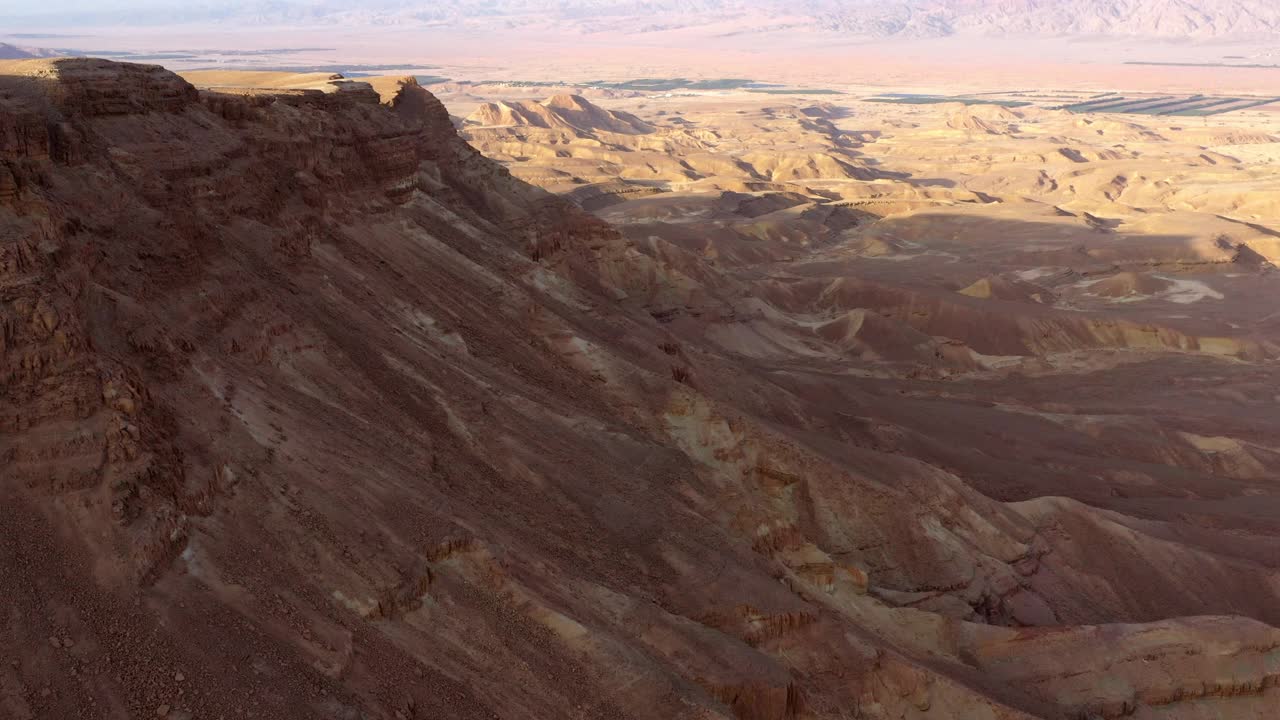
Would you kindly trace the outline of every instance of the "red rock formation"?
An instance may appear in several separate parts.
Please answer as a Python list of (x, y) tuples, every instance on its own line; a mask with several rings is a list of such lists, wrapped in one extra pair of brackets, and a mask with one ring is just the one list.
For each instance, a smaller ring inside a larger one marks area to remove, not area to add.
[[(386, 107), (357, 83), (329, 94), (203, 94), (158, 68), (77, 59), (0, 68), (0, 528), (0, 567), (9, 606), (0, 630), (0, 717), (739, 718), (1055, 718), (1082, 712), (1192, 718), (1207, 703), (1222, 716), (1264, 719), (1274, 706), (1277, 630), (1243, 618), (1109, 626), (1155, 606), (1116, 600), (1092, 626), (1053, 631), (1006, 628), (1080, 613), (1091, 597), (1121, 598), (1133, 566), (1116, 563), (1095, 574), (1054, 543), (1103, 538), (1101, 527), (1236, 581), (1253, 573), (1260, 598), (1278, 598), (1274, 572), (1243, 556), (1227, 564), (1154, 523), (1117, 530), (1082, 505), (1065, 541), (1049, 507), (999, 504), (974, 490), (956, 473), (901, 453), (940, 454), (909, 431), (873, 417), (831, 432), (831, 390), (812, 392), (705, 344), (678, 313), (654, 317), (643, 301), (667, 296), (683, 277), (567, 203), (519, 182), (458, 139), (440, 102), (408, 80)], [(866, 395), (840, 407), (890, 418), (893, 406)], [(1250, 610), (1238, 585), (1220, 609)], [(1124, 684), (1092, 695), (1121, 662)]]

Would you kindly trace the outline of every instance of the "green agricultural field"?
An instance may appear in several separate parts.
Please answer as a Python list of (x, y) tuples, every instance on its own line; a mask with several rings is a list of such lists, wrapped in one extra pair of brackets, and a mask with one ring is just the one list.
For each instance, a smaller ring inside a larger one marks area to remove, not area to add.
[(498, 85), (512, 87), (527, 87), (531, 88), (542, 87), (560, 87), (571, 84), (555, 81), (536, 81), (514, 80), (493, 80), (477, 81), (465, 80), (458, 83), (464, 85), (477, 85), (481, 84), (490, 85)]
[(781, 88), (752, 88), (746, 92), (779, 95), (841, 95), (846, 94), (839, 91), (828, 89)]
[(1248, 63), (1197, 62), (1166, 62), (1144, 61), (1126, 61), (1125, 65), (1140, 65), (1174, 67), (1197, 67), (1220, 68), (1265, 69), (1280, 69), (1280, 65), (1274, 64)]
[(1255, 100), (1236, 105), (1209, 108), (1205, 107), (1195, 108), (1166, 114), (1170, 116), (1197, 117), (1204, 117), (1260, 107), (1280, 102), (1280, 98), (1275, 97)]
[(888, 94), (864, 100), (870, 102), (897, 104), (922, 105), (952, 103), (995, 105), (1010, 108), (1025, 107), (1032, 104), (1028, 102), (1005, 100), (992, 100), (963, 96), (938, 96), (903, 94)]
[(1059, 108), (1073, 112), (1087, 112), (1092, 111), (1096, 108), (1110, 105), (1128, 100), (1125, 97), (1114, 94), (1110, 94), (1100, 97), (1096, 97), (1082, 102), (1065, 105)]
[(390, 72), (411, 74), (439, 69), (433, 66), (411, 65), (376, 64), (318, 65), (289, 65), (237, 66), (228, 65), (191, 68), (191, 70), (217, 70), (221, 71), (244, 70), (265, 71), (287, 73), (335, 73), (350, 78), (385, 74)]
[(527, 87), (531, 88), (548, 87), (598, 88), (603, 89), (645, 92), (668, 92), (678, 90), (730, 90), (748, 88), (769, 89), (768, 85), (748, 79), (734, 78), (699, 80), (691, 80), (683, 78), (643, 78), (623, 81), (611, 81), (601, 80), (586, 82), (508, 80), (459, 81), (463, 84), (496, 84), (513, 87)]
[(1158, 115), (1174, 115), (1182, 113), (1195, 112), (1213, 109), (1214, 113), (1226, 111), (1226, 106), (1242, 103), (1246, 99), (1235, 97), (1225, 98), (1203, 98), (1162, 108)]
[(1151, 109), (1186, 103), (1188, 98), (1182, 97), (1177, 98), (1166, 96), (1152, 98), (1125, 99), (1094, 106), (1089, 111), (1094, 112), (1144, 113)]
[(1124, 114), (1163, 116), (1210, 116), (1275, 103), (1277, 98), (1210, 97), (1202, 95), (1168, 97), (1129, 98), (1117, 96), (1064, 106), (1057, 108), (1077, 113), (1102, 112)]
[(726, 90), (737, 89), (755, 84), (753, 80), (738, 78), (731, 78), (700, 80), (690, 80), (683, 78), (644, 78), (619, 82), (599, 81), (586, 84), (595, 87), (611, 89), (656, 92), (679, 90)]

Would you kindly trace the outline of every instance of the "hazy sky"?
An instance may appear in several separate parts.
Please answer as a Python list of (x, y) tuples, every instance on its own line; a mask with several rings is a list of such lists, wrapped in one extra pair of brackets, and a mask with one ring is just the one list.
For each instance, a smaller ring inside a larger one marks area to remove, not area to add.
[[(134, 22), (150, 18), (158, 20), (215, 18), (236, 16), (246, 12), (277, 12), (290, 9), (336, 11), (342, 9), (379, 9), (406, 4), (387, 0), (351, 0), (347, 3), (333, 0), (108, 0), (96, 2), (92, 0), (0, 0), (0, 23), (7, 19), (29, 20), (33, 19), (50, 20), (59, 18), (70, 25), (87, 19), (97, 22)], [(427, 0), (417, 4), (430, 6), (434, 0)]]

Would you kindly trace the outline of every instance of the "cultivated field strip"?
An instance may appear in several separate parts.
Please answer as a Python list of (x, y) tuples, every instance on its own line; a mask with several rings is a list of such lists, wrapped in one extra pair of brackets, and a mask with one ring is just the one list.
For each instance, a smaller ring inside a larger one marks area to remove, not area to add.
[(1132, 97), (1110, 96), (1062, 106), (1066, 110), (1077, 113), (1106, 112), (1111, 113), (1174, 116), (1212, 116), (1271, 104), (1280, 101), (1277, 97), (1219, 97), (1195, 95), (1182, 97), (1164, 96), (1138, 98)]

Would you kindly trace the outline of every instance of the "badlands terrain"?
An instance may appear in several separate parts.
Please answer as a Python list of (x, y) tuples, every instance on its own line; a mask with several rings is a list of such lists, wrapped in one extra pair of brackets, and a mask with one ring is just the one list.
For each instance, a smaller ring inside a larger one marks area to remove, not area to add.
[[(197, 72), (79, 58), (0, 62), (0, 571), (7, 604), (0, 632), (0, 718), (587, 718), (1057, 720), (1268, 720), (1280, 705), (1280, 318), (1273, 261), (1280, 259), (1280, 122), (1269, 104), (1210, 116), (1062, 110), (1097, 99), (1084, 94), (952, 98), (452, 82), (423, 87), (415, 78)], [(1135, 96), (1113, 104), (1196, 109), (1209, 100)]]

